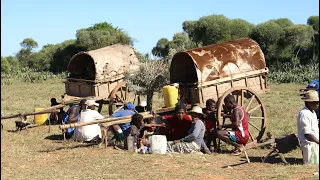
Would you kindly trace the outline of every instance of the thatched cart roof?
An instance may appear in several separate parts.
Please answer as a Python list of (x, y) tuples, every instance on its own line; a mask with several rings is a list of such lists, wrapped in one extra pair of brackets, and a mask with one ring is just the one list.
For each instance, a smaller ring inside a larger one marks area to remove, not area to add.
[(100, 81), (123, 73), (126, 68), (133, 70), (138, 68), (139, 61), (135, 54), (135, 49), (128, 45), (117, 44), (94, 50), (86, 52), (80, 52), (76, 54), (72, 57), (70, 61), (67, 69), (70, 73), (70, 78), (78, 78), (83, 79)]
[(205, 46), (200, 48), (196, 48), (177, 53), (176, 53), (172, 59), (170, 70), (170, 79), (171, 83), (180, 82), (206, 82), (238, 74), (256, 70), (265, 69), (266, 67), (265, 58), (263, 53), (258, 44), (254, 40), (247, 38), (242, 38), (237, 40)]

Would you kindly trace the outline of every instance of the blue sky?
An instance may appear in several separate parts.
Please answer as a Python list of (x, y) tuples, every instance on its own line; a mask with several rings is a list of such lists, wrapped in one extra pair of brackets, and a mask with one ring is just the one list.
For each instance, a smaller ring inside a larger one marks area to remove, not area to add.
[(160, 38), (164, 37), (170, 39), (173, 37), (174, 33), (182, 31), (182, 23), (186, 20), (196, 20), (203, 16), (215, 14), (222, 14), (229, 18), (240, 18), (254, 24), (258, 24), (269, 20), (283, 17), (288, 18), (296, 24), (306, 24), (308, 17), (312, 15), (319, 15), (319, 0), (225, 0), (200, 0), (196, 1), (186, 0), (166, 0), (160, 1), (134, 0), (120, 0), (116, 1), (100, 0), (49, 0), (1, 0), (1, 56), (13, 55), (19, 51), (20, 47), (19, 43), (25, 38), (29, 37), (38, 42), (39, 46), (38, 51), (43, 45), (60, 43), (69, 39), (75, 39), (76, 30), (88, 27), (96, 23), (106, 21), (127, 31), (130, 36), (137, 40), (134, 46), (139, 52), (146, 53), (150, 52)]

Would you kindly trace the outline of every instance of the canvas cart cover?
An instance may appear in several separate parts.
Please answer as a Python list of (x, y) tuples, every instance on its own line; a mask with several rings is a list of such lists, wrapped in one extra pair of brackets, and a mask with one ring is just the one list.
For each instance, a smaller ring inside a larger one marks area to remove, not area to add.
[(126, 68), (131, 69), (129, 70), (134, 70), (138, 68), (139, 62), (138, 58), (136, 57), (134, 48), (128, 45), (117, 44), (94, 50), (86, 52), (80, 52), (74, 55), (71, 59), (67, 68), (70, 73), (70, 78), (74, 78), (91, 80), (102, 81), (109, 78), (123, 73)]
[(170, 70), (170, 79), (171, 83), (188, 83), (205, 82), (214, 80), (230, 76), (232, 77), (233, 75), (266, 68), (265, 58), (263, 53), (258, 44), (254, 40), (247, 38), (243, 38), (237, 40), (205, 46), (204, 47), (187, 50), (182, 52), (176, 53), (172, 59)]

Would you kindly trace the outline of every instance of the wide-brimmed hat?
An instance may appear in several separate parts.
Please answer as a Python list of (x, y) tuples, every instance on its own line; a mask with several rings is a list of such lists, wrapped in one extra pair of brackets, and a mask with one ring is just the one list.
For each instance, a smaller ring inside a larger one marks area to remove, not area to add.
[(310, 102), (318, 102), (319, 100), (319, 95), (317, 91), (313, 90), (311, 90), (307, 91), (304, 95), (305, 96), (301, 98), (302, 100)]
[(100, 105), (93, 100), (87, 100), (86, 103), (87, 106), (97, 106), (97, 107)]
[(202, 115), (203, 117), (207, 117), (206, 116), (203, 112), (201, 107), (199, 106), (195, 106), (192, 108), (193, 109), (189, 111), (188, 114), (195, 113)]

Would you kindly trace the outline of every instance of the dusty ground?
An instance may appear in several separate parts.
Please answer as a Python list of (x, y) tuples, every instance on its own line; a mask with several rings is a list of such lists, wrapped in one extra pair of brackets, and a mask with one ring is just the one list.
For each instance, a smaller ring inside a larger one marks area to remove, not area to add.
[[(208, 155), (183, 155), (179, 154), (151, 155), (141, 155), (114, 149), (110, 147), (106, 148), (69, 141), (63, 142), (61, 134), (57, 126), (53, 126), (48, 134), (48, 126), (30, 128), (28, 133), (24, 131), (18, 133), (12, 132), (14, 128), (14, 119), (3, 121), (4, 128), (1, 132), (1, 178), (6, 179), (107, 179), (178, 179), (319, 179), (318, 175), (314, 175), (318, 170), (318, 166), (307, 166), (301, 165), (302, 157), (299, 149), (284, 155), (291, 165), (284, 166), (278, 157), (271, 157), (267, 163), (261, 163), (261, 157), (267, 154), (268, 150), (260, 149), (247, 151), (251, 161), (250, 165), (244, 162), (244, 156), (237, 157), (226, 154)], [(291, 133), (296, 133), (296, 114), (303, 105), (298, 96), (298, 89), (304, 85), (285, 84), (279, 85), (271, 84), (272, 91), (261, 96), (267, 108), (268, 114), (267, 128), (274, 136), (279, 137)], [(62, 95), (64, 91), (64, 85), (59, 81), (48, 81), (44, 83), (32, 84), (16, 83), (1, 86), (1, 110), (6, 114), (11, 114), (19, 112), (33, 111), (33, 107), (46, 107), (50, 105), (50, 98)], [(161, 98), (154, 101), (160, 106)]]

